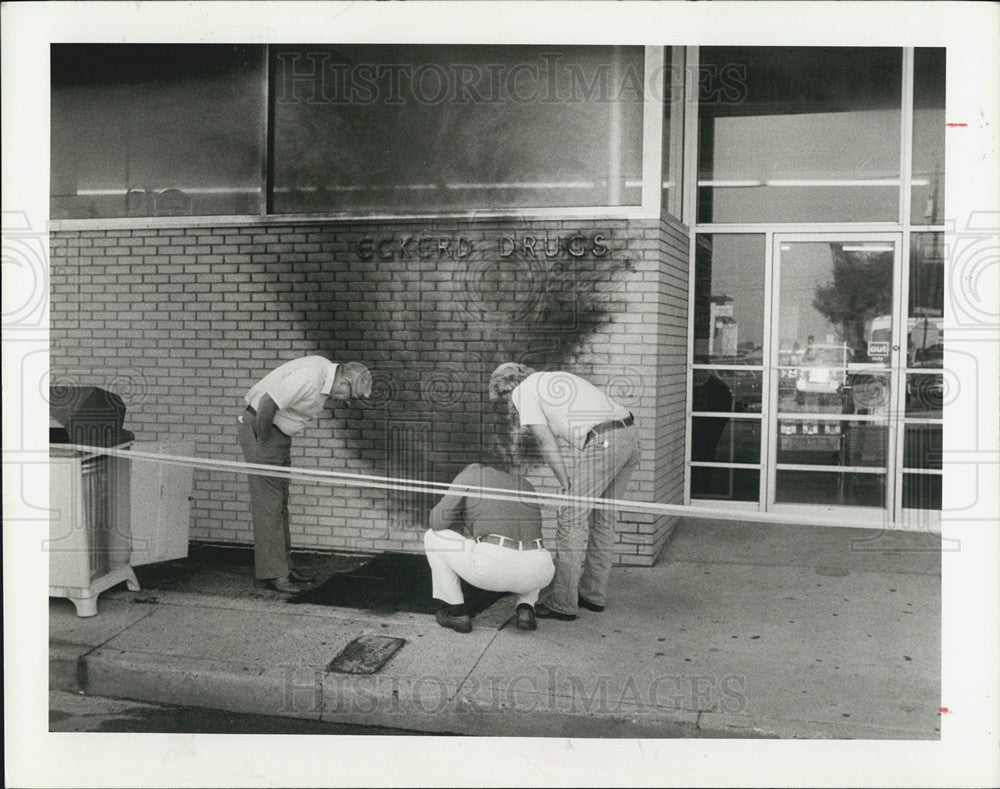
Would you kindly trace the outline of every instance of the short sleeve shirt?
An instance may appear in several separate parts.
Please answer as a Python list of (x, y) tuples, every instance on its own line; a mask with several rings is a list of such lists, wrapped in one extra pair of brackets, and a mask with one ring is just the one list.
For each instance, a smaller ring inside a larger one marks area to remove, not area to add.
[(511, 399), (518, 412), (521, 426), (537, 424), (547, 425), (553, 434), (582, 450), (589, 432), (595, 425), (611, 420), (628, 418), (628, 410), (616, 403), (597, 387), (579, 376), (565, 372), (536, 372), (526, 378), (511, 392)]
[(326, 397), (332, 390), (337, 364), (321, 356), (307, 356), (285, 363), (268, 374), (249, 390), (245, 397), (245, 403), (256, 410), (264, 394), (268, 394), (278, 407), (273, 423), (278, 429), (290, 436), (299, 433), (310, 423), (316, 420), (322, 411), (325, 404)]
[(514, 540), (530, 540), (542, 537), (542, 524), (541, 507), (536, 501), (521, 500), (516, 497), (508, 499), (493, 499), (465, 493), (466, 486), (497, 488), (507, 491), (522, 491), (530, 495), (535, 493), (533, 486), (523, 477), (485, 465), (471, 464), (461, 471), (454, 480), (448, 492), (431, 511), (430, 522), (433, 529), (457, 527), (473, 539), (488, 534), (498, 534)]

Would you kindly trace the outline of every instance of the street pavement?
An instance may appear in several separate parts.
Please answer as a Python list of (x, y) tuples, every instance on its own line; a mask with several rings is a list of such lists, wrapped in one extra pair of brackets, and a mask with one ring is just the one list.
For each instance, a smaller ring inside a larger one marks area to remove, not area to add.
[(308, 734), (331, 735), (380, 735), (403, 736), (423, 733), (380, 727), (368, 727), (334, 723), (298, 718), (237, 713), (201, 707), (185, 707), (107, 698), (63, 691), (50, 691), (49, 696), (49, 731), (54, 732), (225, 734)]
[[(504, 597), (475, 617), (473, 633), (460, 634), (439, 627), (430, 614), (289, 603), (277, 595), (251, 595), (196, 583), (138, 592), (114, 590), (101, 595), (96, 618), (78, 618), (68, 600), (50, 600), (50, 689), (55, 691), (328, 723), (424, 732), (501, 736), (937, 739), (940, 735), (940, 538), (927, 534), (687, 520), (680, 524), (656, 567), (614, 569), (606, 612), (582, 611), (575, 623), (541, 619), (535, 633), (513, 627), (514, 597)], [(400, 638), (402, 645), (375, 674), (339, 673), (330, 664), (355, 638), (381, 643)]]

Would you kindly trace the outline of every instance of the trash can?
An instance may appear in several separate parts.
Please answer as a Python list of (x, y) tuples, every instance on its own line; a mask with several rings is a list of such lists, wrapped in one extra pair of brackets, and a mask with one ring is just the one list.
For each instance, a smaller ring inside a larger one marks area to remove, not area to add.
[(134, 440), (134, 433), (123, 428), (126, 407), (120, 396), (102, 388), (91, 386), (56, 385), (50, 387), (50, 443), (68, 443), (104, 447), (114, 447)]
[(98, 387), (54, 386), (50, 388), (50, 506), (52, 518), (47, 546), (50, 558), (50, 596), (67, 597), (73, 602), (79, 616), (94, 616), (97, 612), (96, 601), (99, 593), (125, 580), (131, 589), (139, 588), (130, 560), (132, 545), (130, 525), (130, 469), (128, 461), (94, 451), (76, 450), (73, 445), (100, 447), (129, 448), (135, 436), (124, 428), (125, 405), (118, 395)]

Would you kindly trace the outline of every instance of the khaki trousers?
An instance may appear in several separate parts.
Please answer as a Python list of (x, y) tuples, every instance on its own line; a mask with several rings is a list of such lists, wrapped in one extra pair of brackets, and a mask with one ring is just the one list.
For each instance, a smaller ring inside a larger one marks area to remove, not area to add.
[[(605, 605), (609, 577), (614, 555), (616, 513), (612, 510), (594, 508), (591, 504), (582, 501), (561, 507), (557, 514), (556, 557), (556, 572), (546, 602), (549, 608), (567, 614), (578, 614), (578, 595), (598, 605)], [(609, 430), (592, 438), (585, 447), (571, 477), (568, 495), (592, 498), (624, 499), (629, 480), (641, 456), (635, 426)]]
[[(249, 473), (250, 504), (254, 535), (255, 577), (259, 579), (273, 579), (287, 577), (291, 567), (291, 556), (288, 505), (289, 479)], [(290, 453), (291, 439), (273, 426), (268, 442), (259, 442), (253, 431), (251, 413), (247, 411), (243, 414), (238, 430), (238, 440), (247, 463), (290, 466)]]

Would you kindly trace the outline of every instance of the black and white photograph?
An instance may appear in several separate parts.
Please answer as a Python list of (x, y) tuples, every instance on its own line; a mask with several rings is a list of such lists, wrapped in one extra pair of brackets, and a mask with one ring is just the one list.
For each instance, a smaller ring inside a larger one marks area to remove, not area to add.
[(80, 3), (3, 5), (4, 548), (7, 781), (11, 786), (639, 786), (980, 786), (1000, 781), (998, 682), (998, 237), (1000, 233), (997, 3), (632, 2)]

